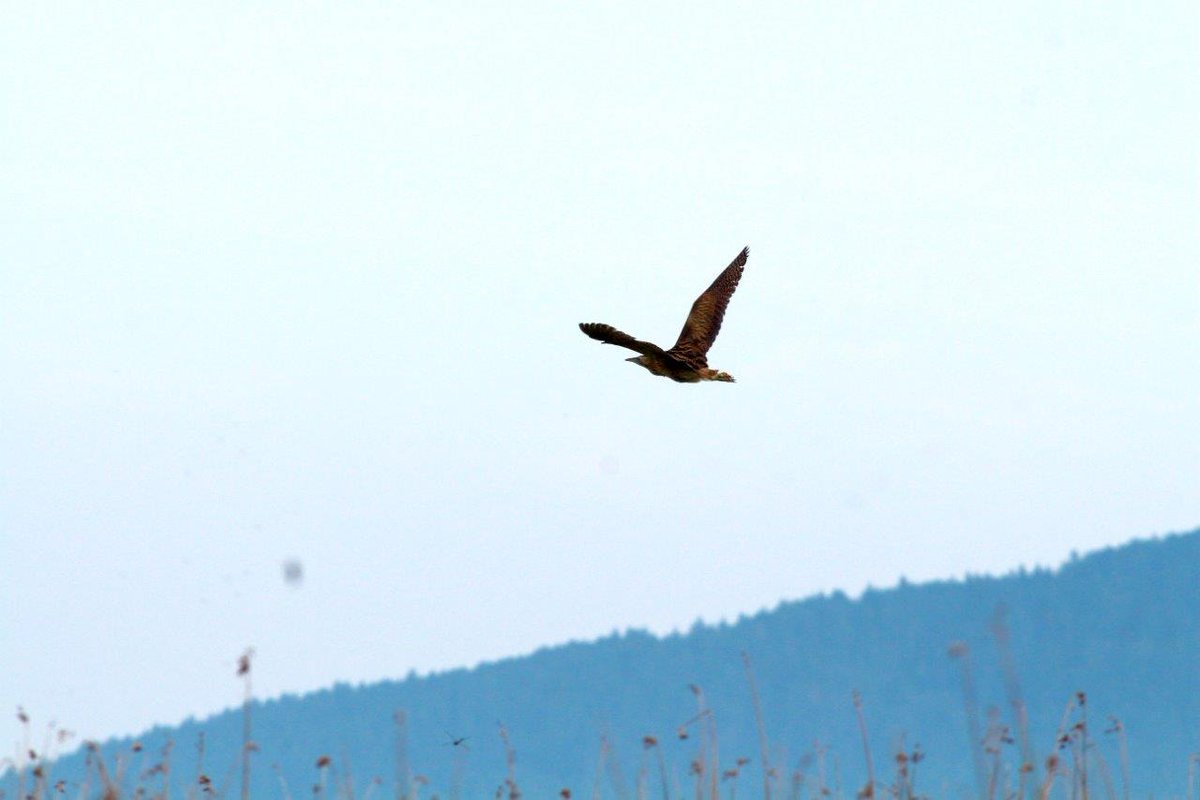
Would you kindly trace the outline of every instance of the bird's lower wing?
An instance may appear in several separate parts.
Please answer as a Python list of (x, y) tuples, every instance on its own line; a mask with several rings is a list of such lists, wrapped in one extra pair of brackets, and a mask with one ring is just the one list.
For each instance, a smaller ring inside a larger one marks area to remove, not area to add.
[(600, 323), (580, 323), (579, 328), (589, 337), (604, 343), (624, 347), (645, 355), (660, 355), (664, 352), (657, 345), (639, 340), (609, 325)]

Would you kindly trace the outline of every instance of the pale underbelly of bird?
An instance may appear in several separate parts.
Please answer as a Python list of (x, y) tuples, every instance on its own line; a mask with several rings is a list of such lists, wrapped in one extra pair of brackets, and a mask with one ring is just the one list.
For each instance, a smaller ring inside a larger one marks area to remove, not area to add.
[(678, 382), (689, 383), (708, 381), (735, 382), (734, 378), (726, 372), (706, 367), (694, 367), (671, 360), (659, 359), (649, 356), (626, 359), (642, 366), (655, 375), (666, 377)]

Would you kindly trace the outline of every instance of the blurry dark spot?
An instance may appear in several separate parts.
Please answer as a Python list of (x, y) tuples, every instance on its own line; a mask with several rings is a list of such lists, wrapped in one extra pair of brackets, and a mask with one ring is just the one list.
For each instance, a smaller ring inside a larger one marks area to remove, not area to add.
[(284, 580), (287, 584), (294, 587), (298, 587), (302, 584), (304, 575), (302, 563), (296, 559), (288, 559), (283, 562), (282, 567), (282, 572)]

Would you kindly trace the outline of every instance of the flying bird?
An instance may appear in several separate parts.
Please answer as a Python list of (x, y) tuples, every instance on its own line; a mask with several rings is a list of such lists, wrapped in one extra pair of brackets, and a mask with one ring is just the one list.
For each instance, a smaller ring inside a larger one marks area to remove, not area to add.
[(675, 381), (689, 383), (708, 381), (734, 382), (734, 378), (725, 372), (710, 368), (707, 363), (706, 355), (718, 335), (727, 306), (742, 276), (749, 252), (747, 246), (694, 302), (677, 341), (669, 350), (664, 350), (655, 344), (639, 340), (609, 325), (601, 323), (582, 323), (578, 326), (586, 335), (603, 343), (621, 346), (642, 354), (625, 360), (642, 366), (653, 374), (670, 378)]

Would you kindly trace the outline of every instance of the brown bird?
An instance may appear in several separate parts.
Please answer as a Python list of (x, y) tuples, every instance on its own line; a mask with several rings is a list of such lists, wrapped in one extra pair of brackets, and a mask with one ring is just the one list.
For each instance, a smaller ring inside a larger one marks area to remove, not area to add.
[(616, 345), (636, 351), (642, 355), (625, 360), (642, 366), (655, 375), (668, 377), (677, 382), (719, 381), (734, 382), (734, 378), (728, 373), (707, 367), (706, 355), (719, 333), (726, 308), (740, 280), (748, 258), (749, 248), (745, 247), (733, 261), (694, 302), (678, 339), (671, 349), (665, 350), (652, 343), (641, 341), (606, 324), (598, 323), (582, 323), (578, 326), (588, 336), (604, 343)]

